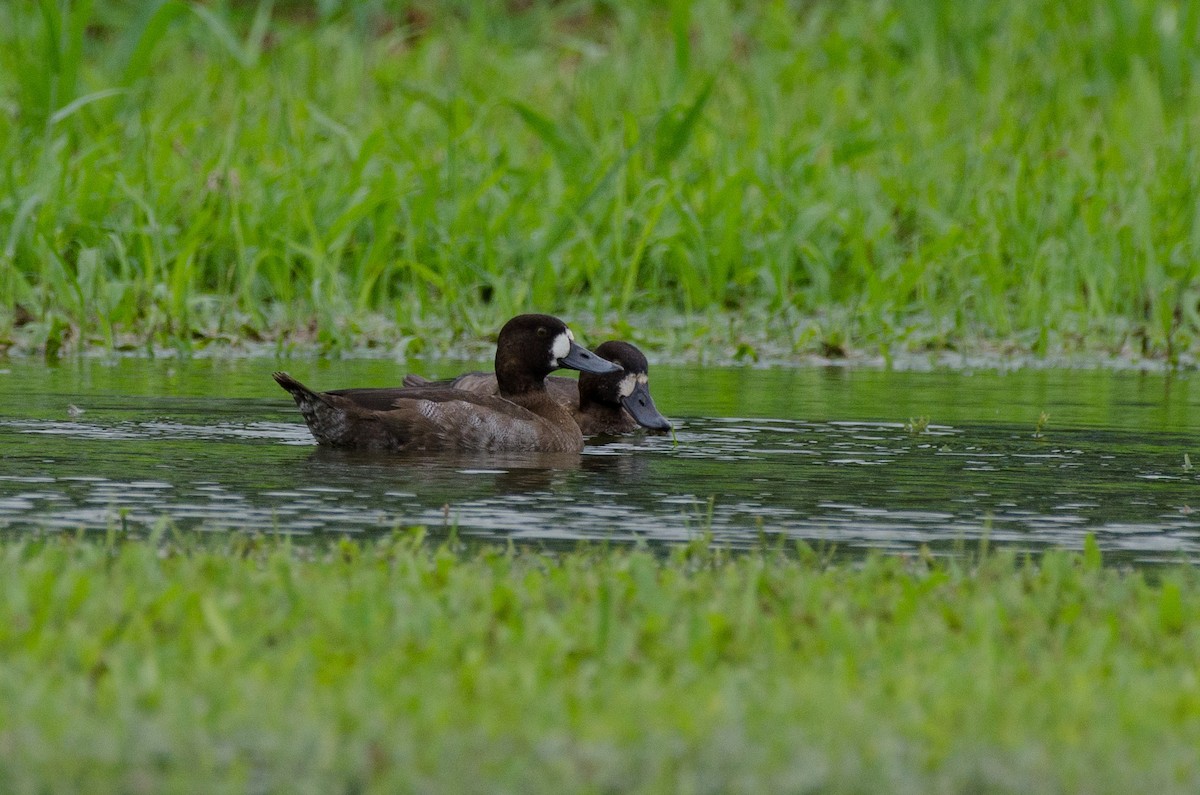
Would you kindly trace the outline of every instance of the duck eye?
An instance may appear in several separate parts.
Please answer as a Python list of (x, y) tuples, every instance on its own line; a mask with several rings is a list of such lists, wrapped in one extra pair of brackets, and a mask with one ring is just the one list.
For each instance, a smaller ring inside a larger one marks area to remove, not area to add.
[(536, 333), (539, 337), (543, 337), (547, 336), (548, 332), (547, 328), (543, 326), (539, 326)]

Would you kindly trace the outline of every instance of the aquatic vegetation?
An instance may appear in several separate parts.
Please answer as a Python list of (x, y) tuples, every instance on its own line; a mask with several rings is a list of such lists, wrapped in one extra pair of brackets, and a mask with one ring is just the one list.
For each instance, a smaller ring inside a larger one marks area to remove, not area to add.
[(0, 5), (0, 270), (0, 347), (39, 345), (52, 354), (74, 344), (199, 346), (254, 339), (313, 341), (328, 348), (384, 343), (412, 351), (487, 335), (507, 316), (532, 309), (588, 316), (614, 336), (703, 358), (718, 340), (734, 359), (786, 354), (961, 350), (984, 338), (1027, 353), (1088, 348), (1179, 358), (1194, 347), (1198, 324), (1195, 136), (1200, 98), (1192, 74), (1200, 17), (1183, 6), (1144, 2), (1095, 4), (910, 2), (878, 3), (558, 3), (240, 2), (135, 4), (95, 0)]
[(1149, 574), (1104, 568), (1097, 548), (1027, 560), (1001, 554), (957, 561), (873, 556), (860, 565), (836, 565), (804, 548), (733, 555), (709, 549), (703, 539), (663, 555), (590, 546), (563, 553), (429, 545), (416, 532), (375, 540), (289, 542), (242, 536), (153, 537), (147, 540), (7, 537), (0, 545), (0, 788), (7, 792), (166, 790), (175, 787), (269, 791), (474, 791), (483, 780), (491, 791), (677, 790), (694, 781), (708, 791), (986, 791), (1195, 792), (1199, 784), (1200, 690), (1194, 667), (1200, 651), (1200, 582), (1192, 569), (1162, 569)]
[(1049, 412), (1041, 411), (1036, 422), (1033, 437), (1039, 439), (1044, 437), (1043, 432), (1050, 420)]

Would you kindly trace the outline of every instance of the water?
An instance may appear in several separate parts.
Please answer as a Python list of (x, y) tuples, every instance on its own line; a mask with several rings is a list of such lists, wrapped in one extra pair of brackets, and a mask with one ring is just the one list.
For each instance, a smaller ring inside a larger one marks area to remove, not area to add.
[[(279, 367), (320, 388), (398, 383), (400, 370), (391, 362), (360, 360), (339, 362), (244, 360), (154, 361), (123, 359), (73, 361), (50, 366), (37, 361), (0, 361), (0, 528), (10, 533), (34, 529), (149, 529), (160, 523), (215, 532), (237, 529), (297, 533), (372, 533), (421, 523), (437, 534), (455, 527), (460, 535), (551, 545), (587, 538), (671, 544), (709, 530), (720, 543), (743, 547), (782, 535), (845, 551), (947, 549), (981, 540), (1028, 550), (1080, 546), (1088, 531), (1116, 559), (1145, 562), (1200, 557), (1200, 476), (1184, 464), (1187, 453), (1200, 468), (1200, 451), (1188, 421), (1200, 401), (1195, 375), (1097, 371), (905, 372), (839, 368), (770, 369), (653, 367), (652, 385), (657, 404), (679, 425), (678, 446), (665, 436), (637, 436), (590, 447), (580, 456), (369, 456), (315, 448), (289, 397), (275, 386), (268, 374)], [(469, 366), (444, 364), (410, 367), (432, 375), (451, 375)], [(1040, 436), (1035, 431), (1042, 411), (1050, 415)]]

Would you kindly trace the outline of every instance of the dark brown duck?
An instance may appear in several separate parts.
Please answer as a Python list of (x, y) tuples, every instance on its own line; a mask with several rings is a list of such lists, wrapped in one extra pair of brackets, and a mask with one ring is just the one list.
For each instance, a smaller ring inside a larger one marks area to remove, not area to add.
[(504, 326), (498, 337), (495, 364), (498, 381), (497, 394), (483, 395), (439, 384), (417, 388), (347, 389), (316, 393), (284, 373), (274, 373), (275, 380), (293, 396), (309, 428), (319, 444), (343, 448), (395, 451), (436, 450), (570, 452), (582, 449), (582, 435), (571, 414), (546, 391), (546, 375), (563, 366), (594, 373), (620, 372), (620, 368), (576, 345), (573, 334), (561, 320), (547, 315), (532, 314), (515, 317)]
[[(640, 426), (657, 431), (670, 430), (670, 422), (657, 410), (650, 393), (648, 383), (648, 362), (640, 350), (631, 344), (618, 341), (608, 341), (593, 350), (596, 355), (620, 366), (622, 371), (602, 374), (583, 372), (577, 380), (565, 377), (551, 377), (546, 380), (547, 392), (570, 411), (584, 436), (630, 434)], [(472, 372), (447, 381), (430, 381), (417, 375), (406, 375), (403, 383), (407, 387), (442, 386), (484, 395), (496, 395), (499, 389), (496, 375), (492, 373)]]

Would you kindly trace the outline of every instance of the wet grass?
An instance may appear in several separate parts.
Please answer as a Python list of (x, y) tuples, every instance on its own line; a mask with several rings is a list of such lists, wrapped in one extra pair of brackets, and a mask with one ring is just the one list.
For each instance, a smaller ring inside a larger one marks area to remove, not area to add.
[[(508, 315), (533, 308), (567, 314), (586, 327), (668, 347), (716, 338), (748, 360), (767, 336), (796, 354), (962, 348), (984, 341), (1034, 353), (1082, 348), (1176, 358), (1196, 338), (1199, 258), (1196, 61), (1200, 13), (1190, 5), (1116, 1), (1067, 7), (1056, 2), (733, 3), (712, 1), (614, 4), (592, 0), (549, 3), (237, 2), (42, 2), (0, 6), (0, 348), (172, 345), (186, 350), (228, 340), (314, 340), (329, 350), (380, 343), (409, 349), (491, 334)], [(736, 325), (746, 315), (772, 318), (772, 324)]]
[(430, 546), (415, 532), (377, 541), (302, 545), (231, 536), (102, 542), (25, 536), (0, 543), (0, 787), (6, 792), (254, 791), (261, 792), (531, 791), (862, 792), (1195, 792), (1200, 784), (1200, 685), (1194, 664), (1200, 653), (1200, 580), (1190, 568), (1128, 573), (1103, 567), (1094, 544), (1081, 553), (1054, 553), (1034, 562), (999, 553), (957, 562), (874, 556), (857, 566), (833, 565), (808, 552), (786, 556), (770, 550), (728, 557), (698, 542), (663, 556), (590, 547), (556, 554)]

